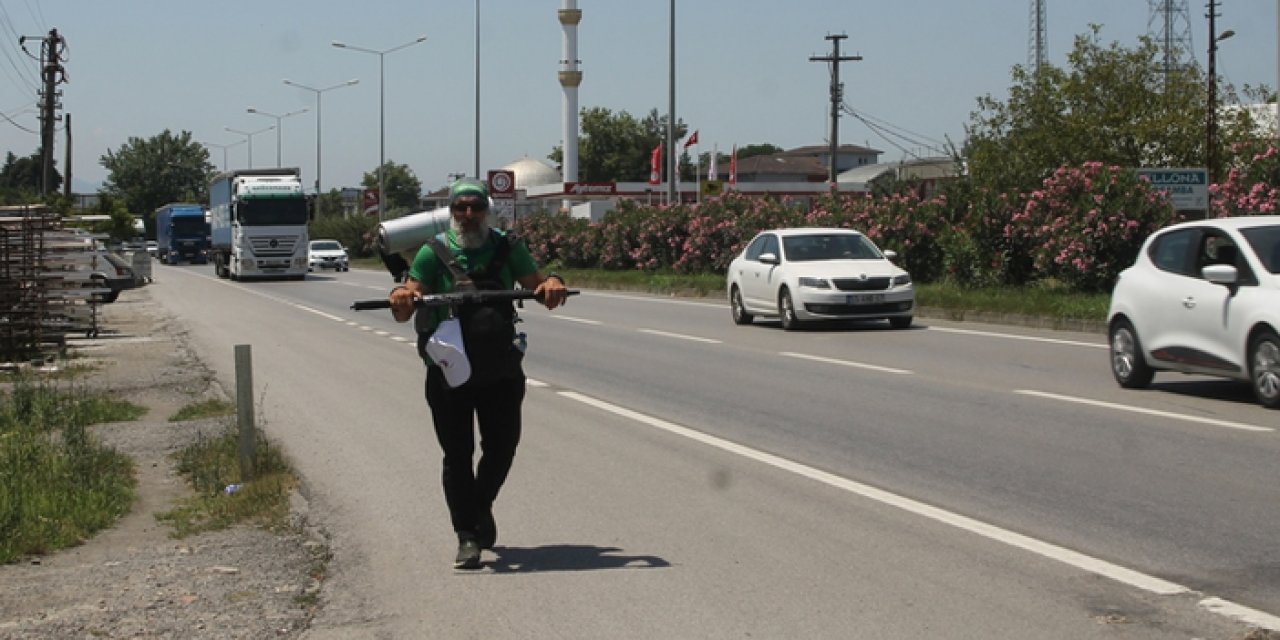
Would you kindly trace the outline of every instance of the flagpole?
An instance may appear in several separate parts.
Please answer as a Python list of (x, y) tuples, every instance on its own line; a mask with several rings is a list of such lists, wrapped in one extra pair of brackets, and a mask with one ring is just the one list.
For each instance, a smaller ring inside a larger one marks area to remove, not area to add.
[(700, 143), (695, 143), (695, 188), (696, 197), (695, 202), (701, 204), (700, 175), (701, 175), (700, 156), (699, 149), (700, 151)]

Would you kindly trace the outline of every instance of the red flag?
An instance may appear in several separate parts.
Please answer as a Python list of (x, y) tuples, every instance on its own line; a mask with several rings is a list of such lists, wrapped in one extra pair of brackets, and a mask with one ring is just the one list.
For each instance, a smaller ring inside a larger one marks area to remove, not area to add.
[(661, 162), (663, 145), (661, 143), (652, 151), (651, 158), (651, 172), (649, 180), (649, 184), (656, 185), (661, 183)]
[(732, 149), (730, 161), (728, 181), (729, 185), (736, 185), (737, 181), (736, 149), (736, 143)]
[(687, 148), (698, 143), (698, 131), (696, 130), (688, 139), (684, 144), (684, 148), (688, 149)]

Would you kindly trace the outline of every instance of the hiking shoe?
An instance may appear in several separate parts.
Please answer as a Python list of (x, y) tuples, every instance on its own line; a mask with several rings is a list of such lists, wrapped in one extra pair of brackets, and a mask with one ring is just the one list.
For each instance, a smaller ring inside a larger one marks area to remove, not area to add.
[(479, 545), (474, 538), (460, 538), (457, 554), (454, 565), (454, 569), (462, 569), (471, 570), (480, 568), (481, 564), (481, 550)]
[(493, 549), (497, 536), (496, 524), (491, 508), (483, 510), (479, 515), (476, 530), (476, 535), (478, 544), (481, 549)]

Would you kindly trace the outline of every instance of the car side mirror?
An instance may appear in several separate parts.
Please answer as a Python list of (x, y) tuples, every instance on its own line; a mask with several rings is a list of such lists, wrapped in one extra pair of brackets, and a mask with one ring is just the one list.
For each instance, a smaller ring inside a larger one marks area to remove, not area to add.
[(891, 260), (891, 261), (897, 259), (898, 255), (896, 251), (890, 250), (885, 250), (882, 252), (886, 259)]
[(1205, 266), (1202, 270), (1202, 275), (1204, 279), (1212, 283), (1227, 286), (1233, 286), (1238, 283), (1239, 274), (1237, 269), (1234, 265), (1226, 264), (1216, 264)]
[(767, 264), (778, 265), (780, 262), (778, 255), (773, 253), (762, 253), (758, 258), (759, 261)]

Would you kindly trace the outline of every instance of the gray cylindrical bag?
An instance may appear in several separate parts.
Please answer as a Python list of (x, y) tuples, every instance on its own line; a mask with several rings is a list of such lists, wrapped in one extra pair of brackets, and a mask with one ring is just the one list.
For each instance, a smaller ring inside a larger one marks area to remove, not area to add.
[(380, 223), (377, 232), (377, 239), (380, 249), (386, 253), (394, 253), (419, 248), (432, 237), (449, 229), (452, 215), (446, 206), (434, 210), (415, 213)]

